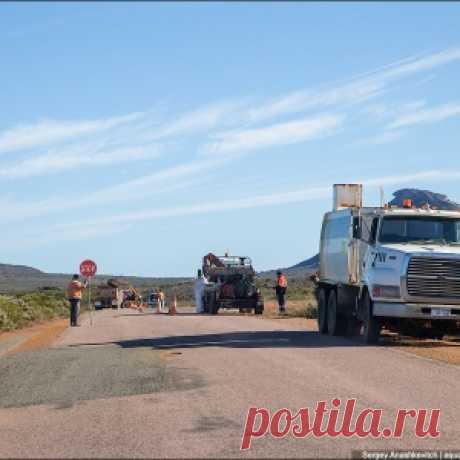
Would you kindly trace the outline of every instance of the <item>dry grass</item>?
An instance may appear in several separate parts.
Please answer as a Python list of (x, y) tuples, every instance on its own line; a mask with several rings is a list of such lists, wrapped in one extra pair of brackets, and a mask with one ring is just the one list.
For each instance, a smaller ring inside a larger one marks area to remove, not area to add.
[(265, 301), (264, 316), (270, 318), (294, 318), (316, 319), (316, 304), (315, 299), (307, 298), (303, 300), (287, 300), (286, 305), (286, 311), (284, 315), (280, 315), (278, 311), (278, 305), (276, 301), (272, 300)]

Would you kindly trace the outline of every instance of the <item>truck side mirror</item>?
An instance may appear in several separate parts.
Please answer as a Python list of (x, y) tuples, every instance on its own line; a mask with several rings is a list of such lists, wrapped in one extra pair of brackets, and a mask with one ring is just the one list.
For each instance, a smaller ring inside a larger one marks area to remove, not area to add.
[(361, 225), (360, 218), (358, 217), (353, 217), (353, 223), (352, 234), (354, 239), (361, 239)]

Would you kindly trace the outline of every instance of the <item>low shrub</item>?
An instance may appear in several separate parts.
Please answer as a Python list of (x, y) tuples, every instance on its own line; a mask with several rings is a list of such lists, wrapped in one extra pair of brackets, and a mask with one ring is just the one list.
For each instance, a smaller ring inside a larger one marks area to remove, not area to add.
[(52, 319), (58, 317), (68, 315), (68, 303), (62, 291), (58, 290), (46, 290), (29, 293), (14, 295), (0, 295), (0, 331), (10, 331), (24, 327), (36, 322), (40, 322)]

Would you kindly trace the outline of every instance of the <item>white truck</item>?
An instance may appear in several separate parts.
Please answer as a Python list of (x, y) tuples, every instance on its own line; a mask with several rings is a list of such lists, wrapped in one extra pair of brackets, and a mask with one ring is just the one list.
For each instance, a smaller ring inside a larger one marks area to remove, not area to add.
[(320, 242), (320, 265), (317, 277), (318, 325), (320, 333), (334, 335), (358, 335), (362, 331), (366, 343), (377, 343), (382, 327), (411, 335), (440, 338), (444, 335), (456, 333), (460, 314), (460, 212), (430, 209), (428, 205), (421, 209), (412, 207), (410, 200), (405, 200), (404, 207), (362, 207), (362, 186), (358, 184), (335, 184), (334, 189), (334, 210), (325, 214), (322, 226)]

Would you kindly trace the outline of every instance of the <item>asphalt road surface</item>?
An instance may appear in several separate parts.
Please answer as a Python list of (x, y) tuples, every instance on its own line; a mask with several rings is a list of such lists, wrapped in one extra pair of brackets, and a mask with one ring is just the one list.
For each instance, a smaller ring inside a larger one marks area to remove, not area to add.
[[(430, 360), (385, 346), (366, 346), (358, 341), (322, 336), (299, 320), (271, 319), (235, 315), (199, 316), (190, 312), (172, 316), (123, 310), (119, 312), (109, 310), (95, 313), (93, 327), (85, 317), (81, 328), (67, 329), (51, 349), (4, 355), (0, 359), (0, 457), (215, 457), (351, 457), (354, 449), (460, 449), (460, 369), (455, 366)], [(241, 452), (240, 447), (246, 415), (250, 406), (265, 407), (273, 411), (286, 407), (296, 412), (301, 408), (315, 409), (317, 401), (330, 401), (334, 398), (357, 398), (357, 408), (383, 408), (383, 422), (391, 426), (398, 408), (437, 408), (441, 410), (440, 437), (420, 439), (407, 426), (402, 439), (342, 438), (315, 437), (295, 438), (290, 434), (279, 440), (268, 435), (252, 440), (251, 449)]]

